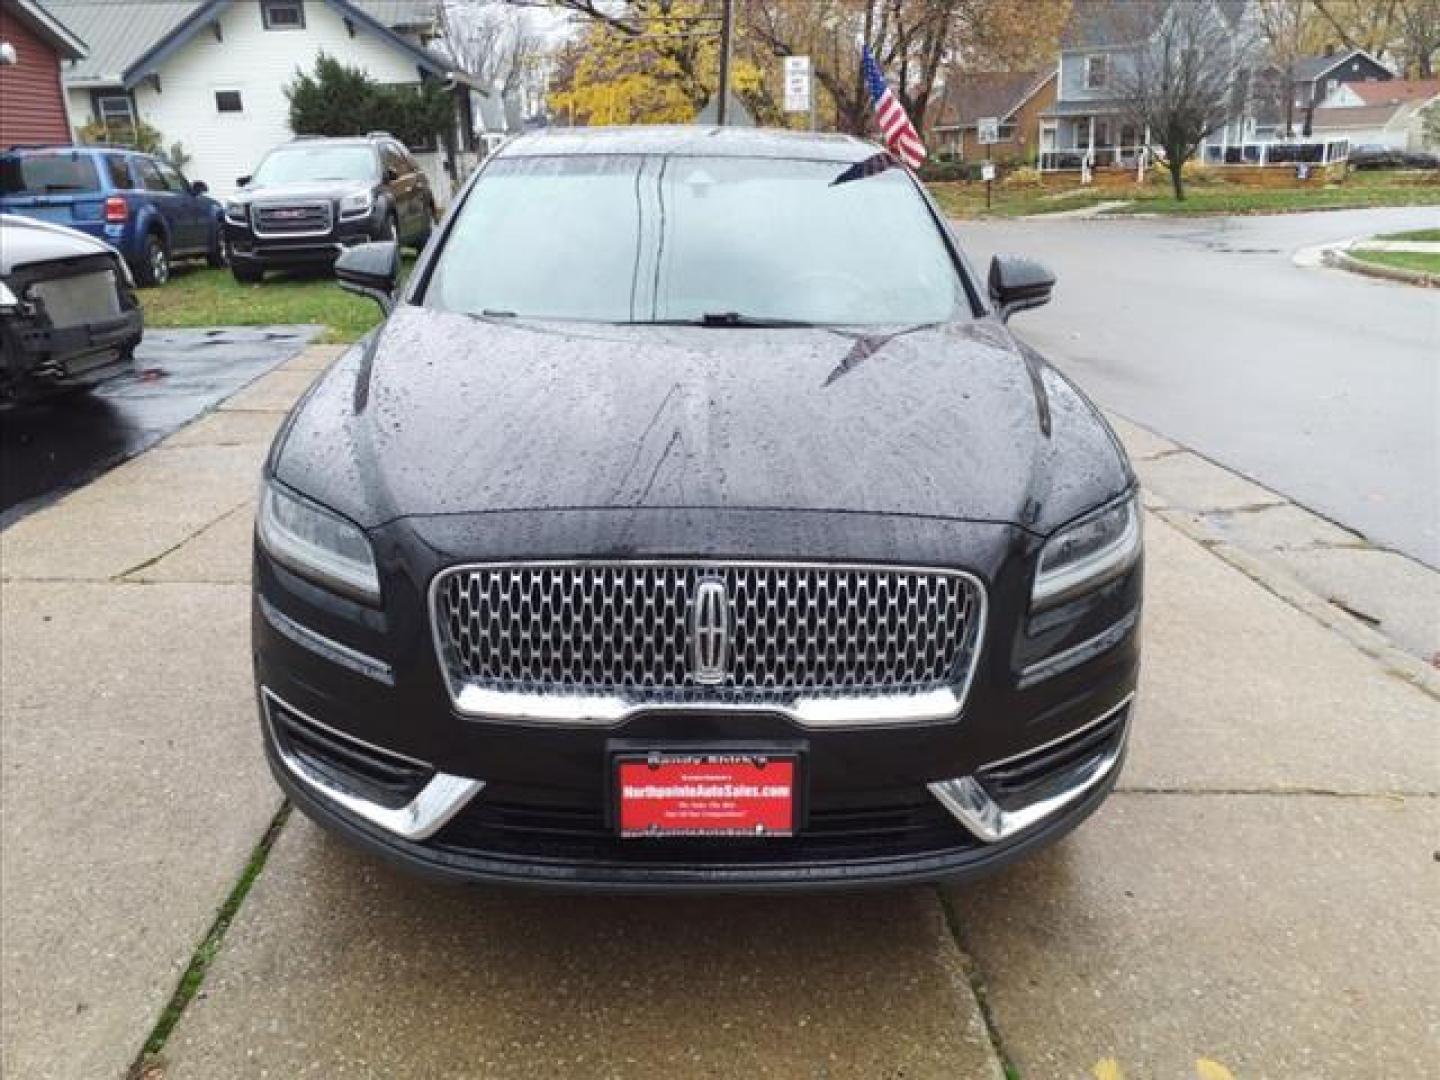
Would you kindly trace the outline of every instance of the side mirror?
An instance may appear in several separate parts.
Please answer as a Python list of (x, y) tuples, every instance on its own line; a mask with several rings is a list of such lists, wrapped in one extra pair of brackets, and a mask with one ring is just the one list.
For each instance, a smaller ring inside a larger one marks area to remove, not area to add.
[(209, 190), (208, 185), (203, 181), (196, 181), (191, 183), (190, 187), (190, 191), (193, 196), (201, 196), (207, 194)]
[(387, 315), (392, 308), (401, 265), (399, 245), (391, 240), (357, 245), (342, 251), (333, 268), (340, 288), (375, 300)]
[(252, 179), (252, 175), (247, 175), (236, 178), (236, 186), (240, 188), (246, 187)]
[(1020, 256), (998, 255), (991, 260), (988, 277), (989, 293), (1000, 318), (1007, 321), (1014, 312), (1042, 306), (1050, 301), (1056, 280), (1054, 274), (1042, 264)]

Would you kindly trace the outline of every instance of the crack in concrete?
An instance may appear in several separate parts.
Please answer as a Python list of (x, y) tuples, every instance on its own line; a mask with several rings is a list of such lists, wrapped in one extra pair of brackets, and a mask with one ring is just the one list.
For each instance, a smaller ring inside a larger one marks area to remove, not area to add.
[(986, 1036), (1006, 1078), (1019, 1077), (1019, 1071), (1010, 1056), (999, 1028), (989, 997), (988, 987), (980, 967), (966, 941), (959, 914), (949, 894), (940, 886), (935, 886), (934, 890), (947, 928), (958, 953), (967, 982), (977, 1005)]
[(255, 882), (263, 871), (269, 855), (288, 820), (292, 807), (287, 800), (281, 805), (248, 859), (239, 877), (219, 909), (213, 922), (194, 951), (172, 995), (126, 1074), (125, 1080), (142, 1080), (155, 1075), (157, 1067), (163, 1072), (163, 1061), (159, 1056), (190, 1003), (199, 992), (228, 932)]
[(115, 575), (110, 580), (119, 581), (129, 579), (132, 575), (149, 568), (236, 514), (250, 506), (250, 500), (247, 498), (229, 510), (225, 511), (218, 517), (206, 523), (169, 548)]

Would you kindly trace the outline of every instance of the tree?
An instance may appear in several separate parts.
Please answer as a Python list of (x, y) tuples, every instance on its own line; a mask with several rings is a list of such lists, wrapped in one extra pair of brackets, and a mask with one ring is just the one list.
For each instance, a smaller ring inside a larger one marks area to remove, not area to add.
[(1137, 130), (1147, 131), (1152, 149), (1162, 152), (1176, 200), (1185, 199), (1182, 168), (1210, 134), (1224, 125), (1231, 114), (1237, 74), (1249, 70), (1253, 44), (1219, 14), (1214, 5), (1198, 0), (1186, 0), (1164, 6), (1131, 30), (1132, 39), (1138, 42), (1131, 64), (1123, 65), (1117, 75), (1117, 87)]
[(1325, 29), (1311, 0), (1258, 0), (1255, 10), (1260, 32), (1263, 36), (1275, 76), (1268, 81), (1264, 94), (1278, 113), (1283, 115), (1284, 131), (1288, 139), (1295, 131), (1294, 86), (1296, 66), (1301, 58), (1319, 52), (1324, 45)]
[(388, 131), (409, 146), (424, 145), (440, 134), (448, 147), (454, 136), (453, 103), (447, 89), (437, 80), (426, 80), (417, 85), (379, 85), (362, 68), (346, 65), (322, 52), (317, 58), (313, 74), (297, 70), (295, 80), (284, 89), (290, 104), (290, 125), (295, 134), (334, 136), (362, 135), (370, 131)]
[(438, 7), (438, 20), (442, 30), (443, 47), (459, 67), (485, 88), (507, 96), (518, 90), (535, 71), (544, 49), (544, 42), (522, 7), (497, 0), (443, 0)]
[[(709, 101), (718, 88), (719, 58), (718, 23), (710, 15), (713, 5), (706, 0), (629, 0), (602, 16), (590, 17), (578, 41), (566, 46), (557, 58), (549, 101), (553, 111), (573, 124), (611, 124), (689, 122)], [(731, 90), (763, 115), (767, 112), (760, 74), (750, 61), (738, 56), (731, 64)]]
[(740, 0), (740, 18), (756, 41), (775, 56), (810, 54), (816, 78), (834, 104), (838, 128), (863, 135), (871, 122), (870, 98), (860, 74), (861, 46), (868, 46), (884, 69), (898, 98), (921, 131), (942, 70), (957, 63), (980, 71), (1022, 68), (1052, 57), (1072, 0), (806, 0)]
[(1433, 78), (1440, 49), (1440, 0), (1403, 0), (1397, 10), (1397, 23), (1398, 37), (1396, 47), (1406, 74), (1422, 79)]
[[(817, 114), (832, 110), (836, 128), (864, 135), (871, 123), (870, 100), (860, 73), (861, 45), (869, 47), (887, 72), (895, 92), (917, 126), (921, 128), (944, 65), (958, 61), (995, 68), (1050, 58), (1072, 0), (736, 0), (736, 70), (752, 76), (741, 89), (753, 111), (772, 122), (784, 119), (774, 104), (779, 95), (779, 57), (808, 54), (821, 94)], [(670, 69), (686, 83), (682, 97), (707, 101), (719, 51), (700, 43), (714, 40), (721, 0), (551, 0), (551, 5), (570, 12), (588, 23), (585, 40), (591, 48), (626, 38), (643, 40), (645, 60)], [(560, 68), (578, 67), (587, 59), (577, 53), (560, 59)], [(625, 115), (618, 98), (612, 109), (599, 102), (601, 114)], [(629, 88), (633, 94), (654, 92), (641, 80)], [(523, 7), (543, 0), (508, 0)], [(708, 87), (703, 95), (694, 90), (699, 83)], [(605, 36), (592, 36), (599, 27)]]

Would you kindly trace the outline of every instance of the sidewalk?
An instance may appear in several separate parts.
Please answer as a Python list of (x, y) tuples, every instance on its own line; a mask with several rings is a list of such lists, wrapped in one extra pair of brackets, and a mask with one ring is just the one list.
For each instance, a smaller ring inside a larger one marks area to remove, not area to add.
[[(1318, 1075), (1423, 1075), (1440, 1051), (1433, 973), (1440, 968), (1440, 920), (1436, 908), (1440, 705), (1406, 653), (1342, 634), (1318, 616), (1333, 604), (1297, 605), (1196, 542), (1208, 514), (1154, 494), (1148, 519), (1147, 656), (1132, 754), (1118, 792), (1092, 822), (1039, 857), (974, 886), (815, 898), (564, 898), (423, 884), (354, 854), (292, 815), (159, 1058), (163, 1077), (541, 1075), (1003, 1077), (1127, 1076)], [(335, 350), (316, 346), (159, 447), (0, 534), (3, 731), (3, 1075), (120, 1078), (130, 1067), (281, 804), (259, 755), (248, 670), (248, 543), (258, 467), (280, 416)], [(1181, 454), (1122, 424), (1147, 482), (1163, 483), (1158, 463)]]

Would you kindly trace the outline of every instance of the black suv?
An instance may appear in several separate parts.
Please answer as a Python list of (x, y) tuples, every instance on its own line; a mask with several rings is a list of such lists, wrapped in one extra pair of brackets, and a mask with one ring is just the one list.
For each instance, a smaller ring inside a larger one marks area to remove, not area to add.
[(374, 240), (393, 240), (421, 249), (428, 239), (436, 216), (435, 199), (423, 171), (398, 139), (382, 132), (349, 139), (302, 137), (270, 151), (252, 176), (239, 178), (240, 193), (225, 203), (225, 226), (233, 273), (238, 282), (260, 282), (266, 270), (329, 266), (345, 247)]

